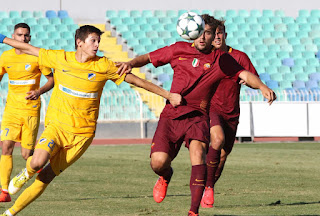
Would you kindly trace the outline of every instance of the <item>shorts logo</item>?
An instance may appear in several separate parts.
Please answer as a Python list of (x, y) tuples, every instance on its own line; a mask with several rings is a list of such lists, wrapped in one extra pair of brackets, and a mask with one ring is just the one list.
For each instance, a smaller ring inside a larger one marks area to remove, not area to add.
[(7, 66), (7, 68), (11, 68), (13, 66)]
[(89, 73), (88, 75), (88, 79), (91, 80), (95, 80), (96, 76), (97, 75), (93, 73)]
[(206, 70), (210, 68), (211, 67), (210, 63), (206, 63), (205, 65), (204, 63), (204, 70)]
[(34, 105), (33, 108), (36, 108), (37, 106), (38, 105)]
[(71, 70), (68, 70), (62, 69), (62, 72), (69, 72)]
[(179, 60), (187, 60), (187, 58), (179, 57)]
[(31, 65), (30, 64), (26, 64), (25, 66), (25, 70), (27, 70), (27, 71), (31, 69)]
[(194, 67), (198, 67), (200, 62), (201, 61), (196, 58), (194, 58), (192, 62), (192, 66)]
[(46, 142), (48, 140), (46, 138), (42, 138), (41, 140), (40, 138), (39, 144), (42, 144)]
[(155, 144), (154, 141), (151, 145), (151, 148), (153, 148)]

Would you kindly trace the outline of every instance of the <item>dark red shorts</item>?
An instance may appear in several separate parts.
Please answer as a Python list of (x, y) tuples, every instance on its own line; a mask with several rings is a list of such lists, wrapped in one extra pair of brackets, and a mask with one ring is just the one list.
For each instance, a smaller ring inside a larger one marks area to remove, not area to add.
[(188, 149), (191, 140), (198, 140), (207, 144), (207, 149), (210, 141), (210, 134), (209, 121), (208, 117), (200, 113), (190, 113), (178, 119), (160, 118), (158, 124), (152, 143), (151, 148), (151, 152), (150, 156), (153, 152), (163, 152), (168, 153), (172, 160), (176, 157), (182, 145), (183, 141), (185, 141), (185, 145)]
[(238, 122), (238, 120), (226, 120), (223, 116), (218, 113), (214, 112), (210, 112), (209, 117), (210, 115), (210, 128), (214, 126), (219, 125), (221, 126), (224, 132), (225, 138), (225, 143), (223, 148), (226, 152), (227, 154), (231, 153), (232, 149), (233, 148), (237, 130)]

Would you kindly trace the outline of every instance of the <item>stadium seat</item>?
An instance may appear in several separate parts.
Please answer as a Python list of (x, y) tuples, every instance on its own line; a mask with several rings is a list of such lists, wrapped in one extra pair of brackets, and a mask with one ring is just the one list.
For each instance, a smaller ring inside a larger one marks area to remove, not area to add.
[(9, 16), (7, 12), (5, 11), (0, 11), (0, 19), (7, 18), (9, 18)]
[(292, 82), (289, 80), (282, 80), (280, 83), (280, 88), (292, 88)]
[(26, 20), (23, 22), (27, 23), (30, 27), (37, 25), (37, 20), (33, 17), (29, 17), (31, 18), (27, 18), (23, 19)]
[(282, 23), (286, 24), (286, 25), (290, 23), (295, 23), (295, 19), (292, 17), (282, 17)]
[(250, 16), (253, 17), (261, 17), (262, 15), (260, 11), (255, 9), (250, 11)]
[(279, 85), (277, 81), (273, 80), (270, 80), (266, 82), (266, 85), (271, 89), (275, 89), (279, 87)]
[(137, 24), (139, 23), (135, 23), (135, 19), (134, 19), (131, 17), (123, 17), (121, 20), (120, 18), (121, 22), (122, 23), (126, 25)]
[(177, 16), (179, 17), (184, 13), (188, 12), (188, 10), (182, 9), (180, 10), (178, 10), (178, 15)]
[(208, 14), (212, 16), (213, 16), (213, 11), (211, 10), (204, 9), (206, 10), (202, 10), (200, 14)]
[(49, 20), (50, 24), (56, 25), (60, 25), (61, 23), (61, 19), (57, 17), (53, 17)]
[(282, 74), (286, 74), (291, 73), (290, 67), (286, 66), (281, 65), (283, 66), (278, 67), (278, 72)]
[(119, 16), (118, 15), (116, 11), (114, 10), (107, 10), (106, 13), (106, 18), (110, 19), (111, 18)]
[(50, 24), (48, 19), (46, 18), (38, 18), (37, 23), (40, 25), (49, 25)]
[(298, 58), (302, 58), (303, 57), (302, 54), (303, 51), (298, 50), (294, 50), (290, 53), (290, 57), (295, 59)]
[(272, 44), (267, 46), (269, 51), (279, 52), (281, 49), (279, 45), (277, 44)]
[(271, 18), (262, 16), (257, 18), (258, 23), (262, 25), (267, 24), (271, 23), (270, 22), (270, 19)]
[(290, 57), (289, 52), (281, 50), (282, 51), (277, 52), (278, 59), (279, 58), (281, 59), (288, 58)]
[(309, 10), (307, 10), (301, 9), (300, 11), (299, 9), (298, 15), (299, 13), (299, 17), (309, 17), (310, 13)]
[(45, 13), (46, 18), (52, 19), (51, 18), (57, 17), (57, 13), (53, 10), (47, 10)]
[(309, 74), (309, 79), (311, 80), (320, 81), (320, 72), (316, 72), (318, 73), (313, 73)]
[(270, 17), (270, 23), (274, 24), (275, 25), (283, 23), (282, 22), (282, 18), (281, 17), (273, 16), (274, 17)]
[(320, 18), (320, 10), (318, 9), (314, 9), (310, 11), (310, 17), (316, 17)]
[(280, 73), (275, 73), (270, 75), (271, 80), (275, 80), (279, 82), (283, 80), (283, 75)]
[(141, 16), (144, 17), (153, 17), (153, 12), (150, 10), (144, 10), (141, 12)]
[(314, 88), (318, 88), (318, 82), (314, 80), (309, 80), (304, 84), (306, 84), (306, 88), (310, 88), (308, 89)]
[(61, 19), (61, 23), (67, 25), (74, 24), (74, 22), (72, 18), (71, 17), (68, 17)]
[(292, 83), (293, 88), (305, 88), (305, 82), (300, 80), (294, 80)]
[(130, 13), (130, 17), (133, 18), (141, 17), (141, 12), (138, 10), (131, 10)]
[(25, 22), (25, 20), (24, 19), (20, 17), (17, 17), (12, 19), (13, 24), (16, 24)]
[(294, 66), (294, 60), (291, 58), (285, 58), (287, 59), (283, 59), (282, 62), (283, 65), (290, 67)]
[(290, 73), (285, 73), (283, 76), (284, 80), (286, 80), (292, 82), (296, 80), (295, 75), (296, 74)]
[(117, 15), (116, 18), (117, 16), (121, 18), (125, 17), (129, 17), (130, 15), (128, 11), (126, 10), (119, 10)]
[(21, 18), (20, 13), (19, 11), (9, 11), (9, 17), (12, 18)]
[(31, 11), (28, 11), (24, 10), (22, 11), (21, 12), (21, 17), (25, 19), (28, 18), (33, 18), (33, 15)]
[(169, 17), (177, 17), (178, 15), (177, 11), (175, 10), (166, 10), (166, 16)]
[(295, 76), (297, 81), (298, 80), (306, 82), (309, 81), (308, 75), (304, 73), (300, 72), (302, 73), (297, 73)]
[(260, 79), (264, 82), (271, 80), (270, 75), (267, 73), (260, 73), (259, 76)]

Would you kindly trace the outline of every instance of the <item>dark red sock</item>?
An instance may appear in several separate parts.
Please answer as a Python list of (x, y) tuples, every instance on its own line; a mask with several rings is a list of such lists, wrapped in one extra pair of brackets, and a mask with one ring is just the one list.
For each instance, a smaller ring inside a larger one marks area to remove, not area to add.
[(215, 175), (214, 184), (217, 182), (221, 175), (224, 167), (224, 163), (222, 164), (220, 163), (216, 171)]
[(192, 166), (191, 176), (190, 180), (191, 200), (191, 206), (190, 211), (192, 211), (197, 214), (198, 212), (202, 196), (205, 185), (206, 173), (206, 165), (204, 164), (200, 165), (198, 165)]
[(220, 160), (221, 150), (216, 150), (211, 147), (210, 147), (206, 157), (207, 171), (206, 187), (211, 187), (211, 189), (214, 185), (215, 179), (215, 174), (219, 164)]
[(173, 169), (170, 167), (161, 171), (156, 172), (154, 172), (160, 176), (163, 176), (164, 178), (167, 182), (168, 183), (169, 183), (173, 174)]

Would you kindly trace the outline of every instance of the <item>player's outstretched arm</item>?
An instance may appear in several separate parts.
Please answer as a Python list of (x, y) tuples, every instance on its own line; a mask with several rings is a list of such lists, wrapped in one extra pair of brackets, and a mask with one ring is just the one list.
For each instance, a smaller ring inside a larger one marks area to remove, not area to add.
[(48, 79), (47, 80), (46, 84), (41, 87), (41, 88), (37, 90), (33, 90), (26, 93), (28, 94), (25, 98), (25, 99), (30, 100), (37, 100), (40, 96), (41, 95), (46, 92), (53, 88), (54, 84), (54, 80), (52, 72), (51, 74), (44, 76)]
[(119, 68), (117, 72), (119, 75), (120, 76), (124, 75), (122, 74), (127, 74), (131, 72), (132, 68), (139, 67), (141, 67), (149, 63), (150, 63), (150, 61), (149, 54), (145, 54), (140, 56), (139, 56), (135, 58), (128, 62), (117, 62), (116, 65)]
[(39, 52), (40, 48), (36, 47), (33, 46), (27, 43), (22, 42), (9, 38), (4, 35), (0, 34), (0, 43), (3, 43), (9, 45), (13, 47), (21, 50), (25, 53), (30, 55), (39, 56)]
[(138, 87), (143, 88), (151, 92), (161, 96), (169, 100), (170, 104), (175, 107), (181, 105), (182, 101), (182, 97), (180, 94), (174, 93), (169, 92), (158, 86), (150, 82), (140, 78), (130, 73), (126, 75), (125, 80), (125, 81)]
[(242, 71), (239, 76), (239, 78), (240, 78), (246, 82), (249, 87), (256, 89), (260, 89), (261, 92), (263, 96), (267, 99), (268, 99), (268, 103), (271, 105), (273, 101), (277, 98), (275, 93), (269, 88), (255, 75), (247, 71)]
[(0, 75), (0, 83), (3, 77), (3, 75)]

